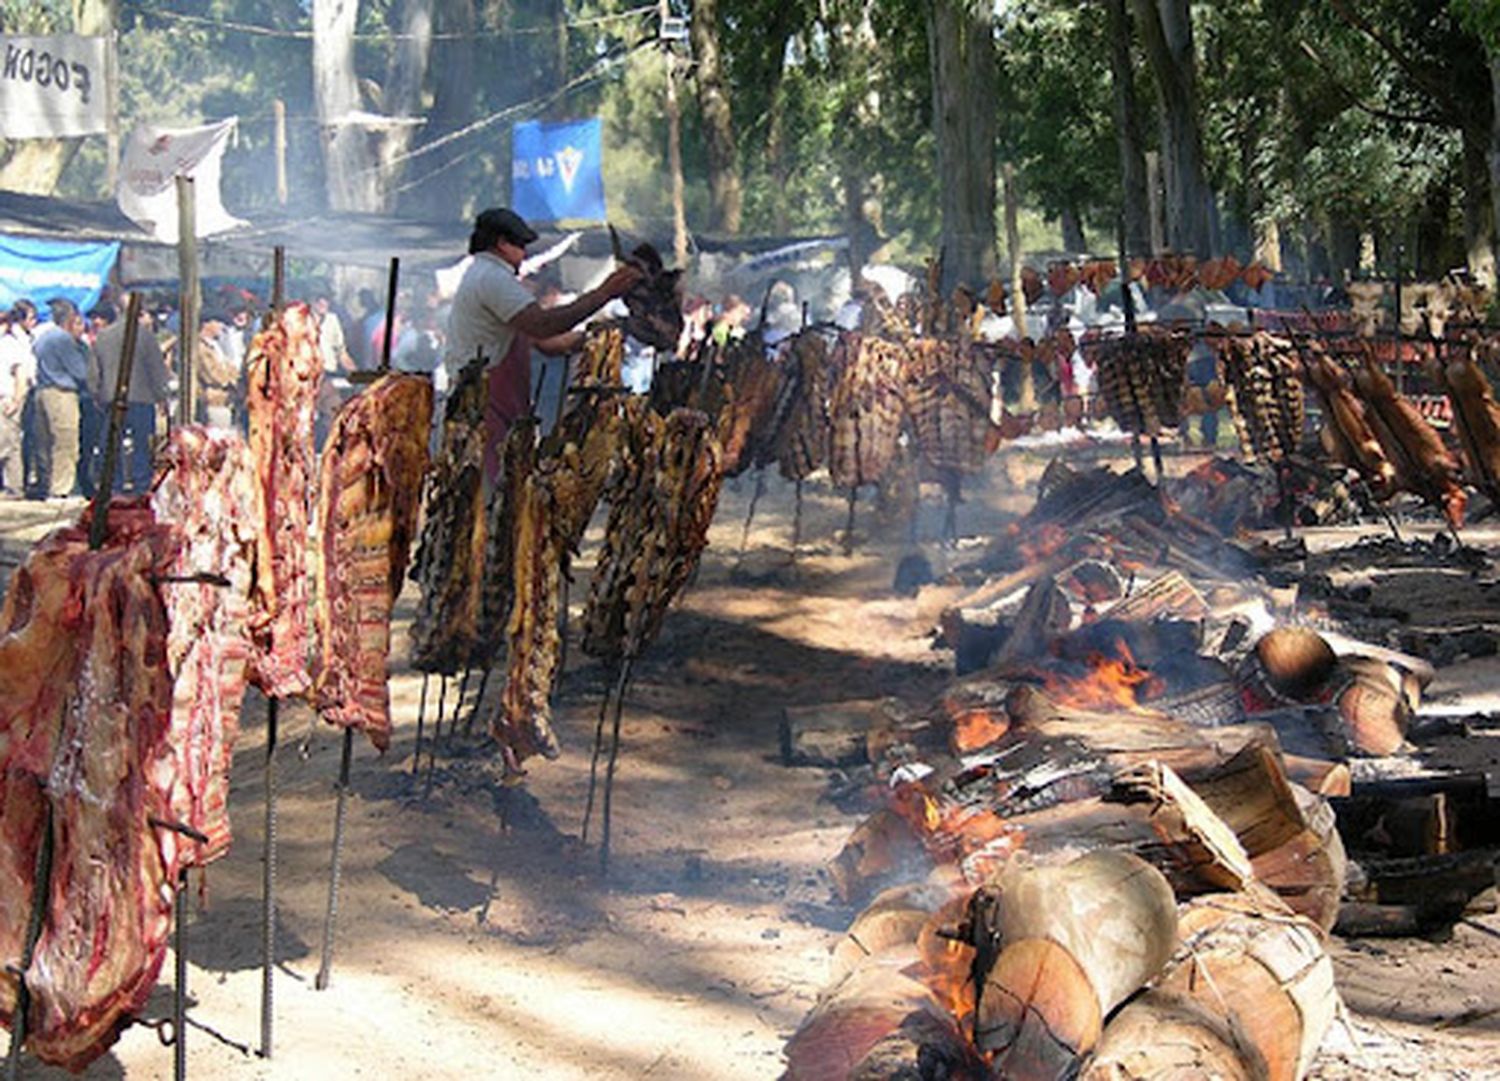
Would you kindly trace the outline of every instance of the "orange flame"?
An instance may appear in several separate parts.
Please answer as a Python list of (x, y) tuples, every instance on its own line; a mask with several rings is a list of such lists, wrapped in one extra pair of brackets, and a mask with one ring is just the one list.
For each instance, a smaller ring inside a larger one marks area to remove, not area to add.
[(1105, 711), (1149, 712), (1140, 703), (1137, 696), (1138, 687), (1147, 695), (1161, 692), (1164, 682), (1138, 666), (1128, 646), (1122, 639), (1115, 642), (1115, 656), (1093, 654), (1088, 657), (1090, 673), (1080, 679), (1049, 675), (1044, 690), (1058, 704), (1084, 710)]

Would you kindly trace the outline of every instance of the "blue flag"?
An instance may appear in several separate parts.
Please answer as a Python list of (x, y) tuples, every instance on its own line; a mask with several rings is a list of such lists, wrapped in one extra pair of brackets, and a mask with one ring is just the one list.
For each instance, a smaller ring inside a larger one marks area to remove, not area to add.
[(606, 218), (602, 171), (601, 120), (593, 119), (558, 122), (525, 121), (514, 125), (512, 137), (512, 208), (531, 223), (552, 223), (562, 221), (600, 222)]
[(50, 240), (0, 234), (0, 308), (8, 309), (20, 298), (30, 299), (44, 312), (46, 302), (56, 298), (65, 298), (73, 302), (80, 312), (86, 312), (98, 302), (120, 250), (120, 242), (82, 242)]

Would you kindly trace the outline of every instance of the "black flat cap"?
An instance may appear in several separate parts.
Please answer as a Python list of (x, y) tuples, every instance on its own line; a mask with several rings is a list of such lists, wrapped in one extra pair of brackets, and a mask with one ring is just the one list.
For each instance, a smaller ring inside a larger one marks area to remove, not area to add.
[(523, 247), (537, 240), (539, 235), (518, 215), (508, 208), (497, 208), (484, 209), (476, 218), (473, 239), (487, 239), (488, 243), (483, 244), (482, 248), (488, 248), (496, 239), (503, 239)]

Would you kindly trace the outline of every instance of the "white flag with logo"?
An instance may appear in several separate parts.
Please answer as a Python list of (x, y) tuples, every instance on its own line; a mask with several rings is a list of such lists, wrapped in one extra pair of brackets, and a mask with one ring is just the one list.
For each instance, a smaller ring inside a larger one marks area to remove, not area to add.
[(178, 239), (178, 214), (175, 179), (178, 175), (192, 178), (195, 197), (195, 234), (202, 238), (246, 224), (226, 211), (220, 197), (221, 163), (228, 139), (238, 120), (232, 117), (213, 124), (188, 129), (168, 129), (145, 124), (134, 129), (124, 150), (117, 201), (121, 211), (163, 243), (175, 243)]

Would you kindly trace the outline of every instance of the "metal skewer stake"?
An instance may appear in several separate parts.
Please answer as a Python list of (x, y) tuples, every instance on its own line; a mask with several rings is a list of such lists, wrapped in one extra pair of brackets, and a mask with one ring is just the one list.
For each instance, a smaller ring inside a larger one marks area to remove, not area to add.
[(493, 659), (487, 661), (483, 667), (479, 687), (471, 710), (465, 723), (464, 732), (465, 736), (470, 735), (474, 723), (481, 709), (493, 667)]
[(328, 899), (325, 918), (320, 967), (315, 980), (315, 989), (326, 990), (330, 979), (337, 917), (342, 855), (354, 731), (352, 727), (344, 728), (338, 784)]
[(756, 472), (756, 481), (743, 527), (739, 555), (742, 560), (747, 548), (752, 522), (759, 502), (765, 491), (766, 484), (764, 467), (759, 467)]
[(187, 868), (182, 868), (178, 871), (174, 904), (174, 944), (175, 980), (173, 1010), (174, 1081), (186, 1081), (186, 997), (187, 975), (186, 944), (187, 902)]
[(423, 672), (414, 752), (413, 757), (412, 774), (415, 778), (420, 770), (420, 764), (427, 697), (430, 672)]
[(275, 754), (278, 740), (279, 700), (273, 697), (268, 699), (266, 716), (267, 740), (264, 768), (264, 804), (262, 940), (261, 1037), (260, 1055), (269, 1060), (272, 1056), (273, 1042), (275, 937), (276, 904), (275, 891), (277, 850), (276, 846), (277, 796), (275, 772)]
[(460, 681), (457, 699), (453, 716), (451, 720), (446, 744), (451, 748), (458, 729), (458, 717), (462, 713), (472, 669), (472, 665), (466, 664), (463, 675)]
[(792, 562), (795, 562), (799, 550), (802, 527), (803, 505), (803, 480), (799, 478), (795, 481), (794, 508), (791, 553)]
[(435, 768), (435, 761), (437, 745), (441, 734), (441, 726), (446, 707), (446, 693), (449, 676), (443, 673), (440, 677), (440, 690), (437, 714), (433, 724), (432, 734), (429, 743), (429, 753), (428, 764), (424, 782), (424, 796), (430, 792)]
[[(279, 700), (273, 696), (267, 699), (266, 718), (266, 750), (263, 781), (264, 795), (262, 938), (261, 1043), (259, 1054), (269, 1060), (273, 1054), (275, 932), (276, 908), (275, 888), (277, 851), (276, 846), (277, 792), (275, 772), (275, 756), (279, 735)], [(268, 327), (279, 320), (285, 305), (286, 255), (284, 245), (275, 245), (273, 251), (271, 307), (264, 320)]]
[(620, 743), (620, 736), (623, 706), (631, 673), (633, 658), (627, 656), (622, 662), (619, 676), (614, 691), (613, 720), (610, 752), (605, 779), (602, 816), (602, 830), (600, 856), (601, 877), (608, 877), (612, 816), (612, 794)]

